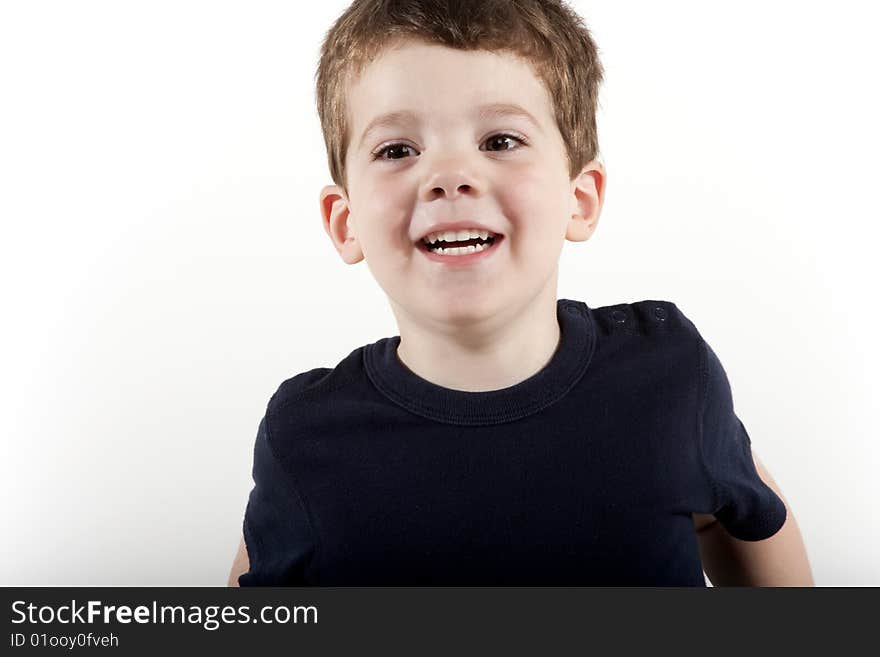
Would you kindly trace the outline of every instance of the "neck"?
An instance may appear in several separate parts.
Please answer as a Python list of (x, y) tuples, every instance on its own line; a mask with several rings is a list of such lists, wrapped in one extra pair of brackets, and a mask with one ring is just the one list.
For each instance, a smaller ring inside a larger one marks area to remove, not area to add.
[(400, 342), (397, 352), (398, 359), (416, 375), (436, 385), (459, 391), (482, 392), (502, 389), (515, 385), (537, 373), (549, 363), (559, 344), (561, 334), (556, 312), (557, 299), (555, 285), (548, 285), (538, 295), (520, 306), (508, 306), (502, 311), (465, 327), (459, 325), (453, 328), (440, 323), (426, 323), (422, 317), (419, 322), (399, 307), (394, 307), (400, 331)]

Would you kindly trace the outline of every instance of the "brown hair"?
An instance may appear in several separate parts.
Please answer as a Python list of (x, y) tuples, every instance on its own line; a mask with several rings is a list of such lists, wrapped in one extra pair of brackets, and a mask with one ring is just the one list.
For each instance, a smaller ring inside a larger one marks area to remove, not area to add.
[(315, 75), (317, 108), (325, 142), (332, 180), (346, 191), (345, 156), (350, 140), (345, 93), (349, 81), (356, 79), (366, 66), (386, 48), (408, 39), (464, 50), (505, 51), (526, 60), (546, 87), (554, 107), (556, 123), (566, 145), (570, 181), (579, 174), (584, 165), (596, 158), (599, 151), (596, 123), (598, 92), (604, 71), (598, 56), (598, 50), (580, 16), (562, 0), (354, 0), (329, 29), (322, 44), (319, 64)]

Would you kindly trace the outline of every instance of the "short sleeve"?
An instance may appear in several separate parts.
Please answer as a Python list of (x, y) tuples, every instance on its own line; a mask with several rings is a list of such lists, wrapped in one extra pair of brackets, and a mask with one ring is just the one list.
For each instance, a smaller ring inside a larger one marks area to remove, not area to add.
[(255, 442), (252, 473), (254, 485), (249, 495), (243, 523), (243, 531), (249, 559), (249, 571), (239, 576), (239, 586), (290, 586), (305, 585), (305, 568), (314, 553), (311, 527), (301, 499), (292, 480), (273, 450), (270, 440), (268, 414), (260, 422)]
[(761, 478), (756, 469), (751, 450), (751, 440), (743, 424), (734, 412), (731, 390), (726, 372), (712, 349), (705, 341), (701, 339), (702, 415), (700, 424), (702, 455), (715, 496), (715, 516), (731, 536), (740, 540), (759, 541), (774, 535), (786, 521), (786, 509), (783, 501)]

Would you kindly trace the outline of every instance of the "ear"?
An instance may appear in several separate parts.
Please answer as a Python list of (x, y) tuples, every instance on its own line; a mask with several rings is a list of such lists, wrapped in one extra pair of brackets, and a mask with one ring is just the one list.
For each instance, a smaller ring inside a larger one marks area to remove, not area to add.
[(604, 200), (604, 196), (607, 177), (604, 165), (597, 160), (593, 160), (585, 166), (579, 175), (571, 182), (572, 190), (571, 218), (567, 225), (565, 236), (568, 240), (577, 242), (587, 240), (594, 232), (598, 222)]
[(349, 203), (346, 193), (339, 185), (327, 185), (320, 191), (320, 205), (324, 228), (344, 262), (348, 264), (354, 264), (364, 259), (364, 255), (355, 234)]

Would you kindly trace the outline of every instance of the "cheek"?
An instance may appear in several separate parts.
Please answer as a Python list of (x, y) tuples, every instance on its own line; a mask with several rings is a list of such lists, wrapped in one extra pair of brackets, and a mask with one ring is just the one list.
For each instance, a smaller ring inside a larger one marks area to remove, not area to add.
[(398, 221), (403, 217), (407, 218), (412, 211), (416, 192), (412, 182), (408, 181), (401, 177), (387, 176), (375, 176), (370, 179), (370, 183), (365, 192), (368, 198), (367, 203), (371, 216), (383, 217), (387, 223)]
[(559, 203), (551, 197), (558, 195), (555, 191), (560, 189), (560, 177), (549, 162), (541, 160), (531, 160), (518, 166), (511, 166), (505, 170), (504, 179), (496, 182), (498, 189), (503, 189), (510, 204), (514, 209), (518, 207), (528, 210), (529, 214), (547, 214), (550, 209), (548, 202)]
[(506, 182), (503, 204), (515, 238), (510, 245), (517, 251), (533, 253), (537, 251), (558, 250), (564, 237), (567, 214), (566, 196), (569, 187), (566, 182), (538, 167), (533, 167), (519, 172)]
[(398, 254), (412, 255), (408, 252), (412, 245), (409, 239), (409, 218), (412, 208), (400, 194), (399, 188), (396, 197), (390, 185), (387, 190), (377, 186), (372, 188), (373, 192), (352, 203), (358, 218), (358, 237), (367, 259), (372, 260), (374, 265), (383, 270), (392, 269), (403, 265), (404, 259), (399, 259)]

